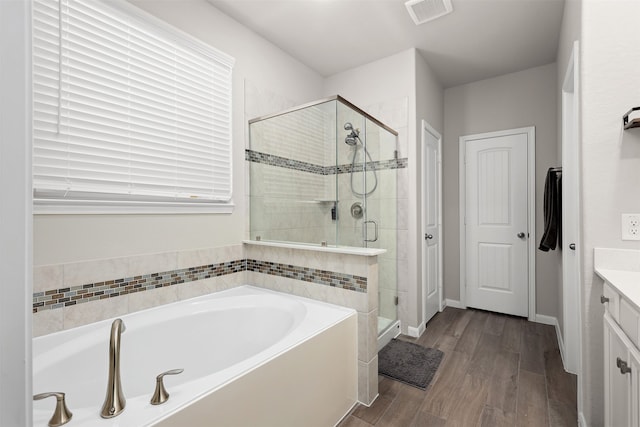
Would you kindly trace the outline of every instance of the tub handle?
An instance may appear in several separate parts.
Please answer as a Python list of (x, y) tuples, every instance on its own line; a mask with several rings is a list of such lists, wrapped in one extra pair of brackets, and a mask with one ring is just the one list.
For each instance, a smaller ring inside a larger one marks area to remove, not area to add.
[(33, 398), (34, 401), (44, 399), (50, 397), (56, 397), (56, 407), (53, 415), (49, 421), (47, 426), (53, 427), (57, 427), (65, 424), (69, 422), (72, 418), (72, 414), (67, 407), (65, 401), (65, 393), (59, 392), (50, 392), (46, 393), (42, 393), (34, 395)]
[(153, 395), (150, 402), (153, 405), (159, 405), (164, 403), (169, 399), (169, 394), (164, 386), (163, 381), (163, 377), (166, 375), (176, 375), (182, 373), (185, 369), (173, 369), (159, 374), (156, 378), (156, 387)]

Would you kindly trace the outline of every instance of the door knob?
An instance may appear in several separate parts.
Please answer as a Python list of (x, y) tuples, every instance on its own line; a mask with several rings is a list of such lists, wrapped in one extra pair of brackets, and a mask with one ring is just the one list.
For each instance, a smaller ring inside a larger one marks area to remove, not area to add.
[(521, 232), (517, 234), (517, 237), (521, 239), (524, 239), (525, 237), (525, 233), (523, 232)]
[(431, 234), (425, 234), (425, 239), (428, 239), (429, 240), (433, 238), (433, 235)]
[(575, 243), (571, 243), (569, 246), (569, 247), (571, 250), (575, 250), (576, 246)]

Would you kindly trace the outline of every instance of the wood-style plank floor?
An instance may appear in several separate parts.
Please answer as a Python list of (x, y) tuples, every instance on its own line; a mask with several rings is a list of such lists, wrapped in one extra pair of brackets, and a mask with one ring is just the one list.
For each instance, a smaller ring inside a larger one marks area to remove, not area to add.
[(379, 396), (370, 407), (359, 405), (340, 423), (338, 427), (365, 427), (474, 426), (488, 427), (515, 426), (556, 427), (577, 425), (576, 394), (577, 376), (566, 373), (563, 368), (554, 327), (529, 322), (521, 318), (472, 309), (462, 310), (448, 307), (430, 321), (423, 336), (418, 340), (403, 336), (399, 338), (425, 346), (438, 348), (445, 353), (442, 362), (428, 389), (424, 391), (384, 377), (379, 377)]

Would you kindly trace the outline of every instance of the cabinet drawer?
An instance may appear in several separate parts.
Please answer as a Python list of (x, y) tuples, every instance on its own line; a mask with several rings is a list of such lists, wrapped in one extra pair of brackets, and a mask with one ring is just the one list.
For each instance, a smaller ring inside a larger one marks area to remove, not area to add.
[(639, 346), (638, 336), (640, 315), (624, 298), (620, 298), (618, 306), (619, 308), (619, 323), (622, 329), (630, 340), (637, 346)]
[(617, 292), (605, 281), (603, 288), (603, 293), (604, 297), (608, 298), (608, 302), (605, 303), (605, 309), (608, 311), (615, 321), (619, 323), (619, 304), (620, 298)]

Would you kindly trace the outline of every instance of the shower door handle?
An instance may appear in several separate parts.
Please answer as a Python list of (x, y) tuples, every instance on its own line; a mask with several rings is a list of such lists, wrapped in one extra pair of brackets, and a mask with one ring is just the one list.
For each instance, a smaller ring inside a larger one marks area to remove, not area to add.
[[(378, 226), (377, 222), (372, 220), (368, 220), (363, 222), (364, 232), (365, 239), (363, 240), (366, 242), (374, 242), (378, 240)], [(373, 223), (374, 225), (374, 229), (375, 233), (373, 239), (368, 239), (368, 229), (367, 225), (369, 223)]]

